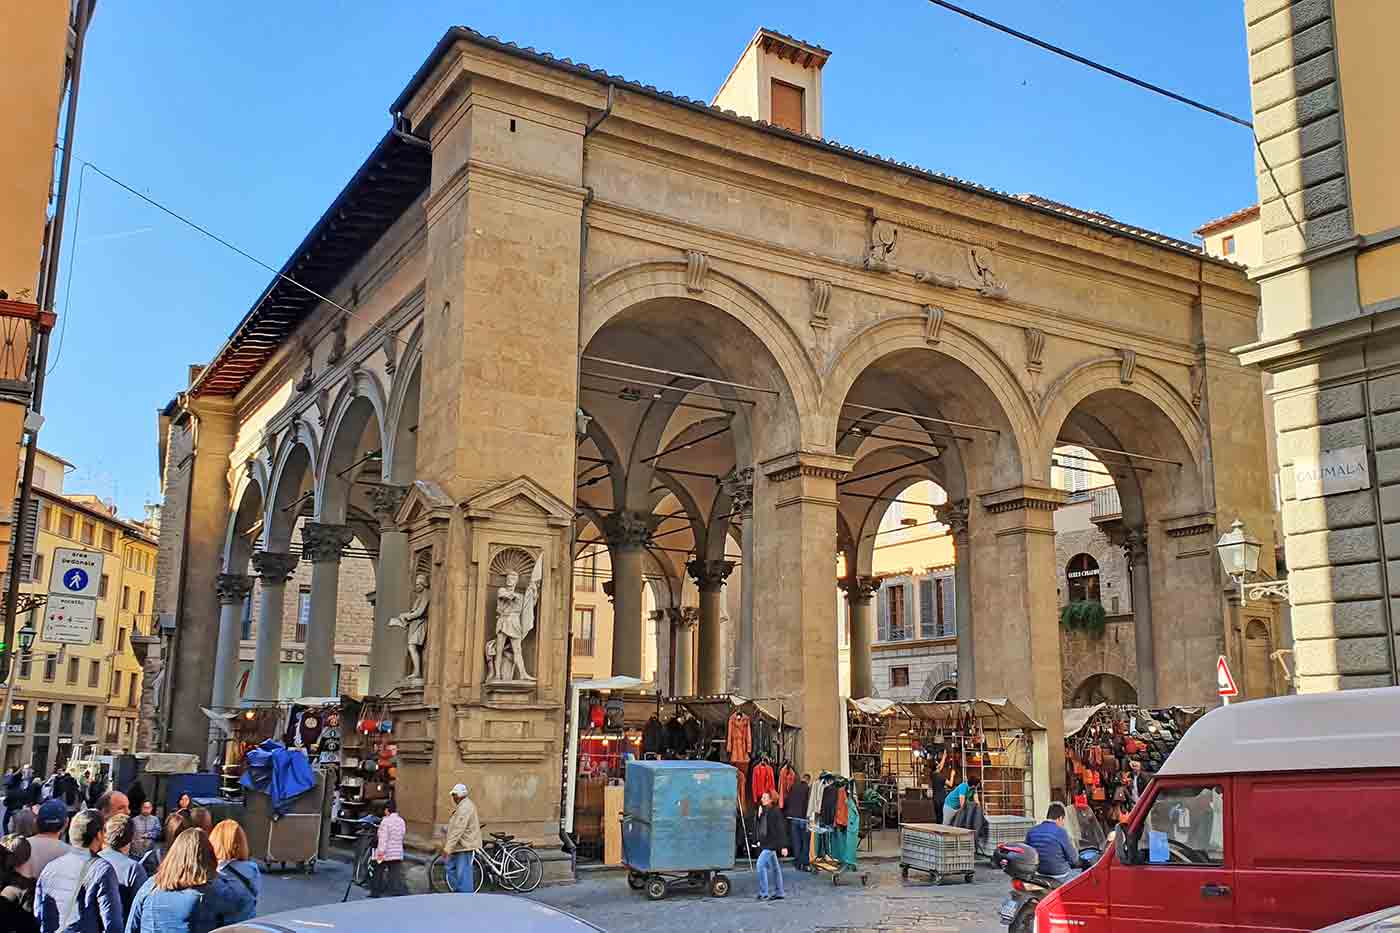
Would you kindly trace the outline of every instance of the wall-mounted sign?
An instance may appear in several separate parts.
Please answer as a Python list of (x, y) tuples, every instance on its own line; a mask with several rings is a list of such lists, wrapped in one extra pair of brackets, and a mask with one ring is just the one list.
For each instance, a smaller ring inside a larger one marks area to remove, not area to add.
[(74, 597), (98, 598), (104, 558), (103, 553), (69, 548), (58, 548), (54, 550), (49, 589), (50, 593)]
[(1071, 571), (1067, 573), (1067, 578), (1074, 579), (1088, 577), (1096, 577), (1100, 575), (1100, 571), (1098, 568), (1088, 569), (1089, 570)]
[(1322, 450), (1316, 457), (1298, 457), (1293, 466), (1297, 499), (1303, 500), (1370, 488), (1371, 484), (1366, 447), (1361, 446)]
[(64, 596), (52, 594), (45, 605), (45, 614), (41, 637), (44, 641), (80, 645), (91, 645), (94, 639), (96, 600), (89, 598)]

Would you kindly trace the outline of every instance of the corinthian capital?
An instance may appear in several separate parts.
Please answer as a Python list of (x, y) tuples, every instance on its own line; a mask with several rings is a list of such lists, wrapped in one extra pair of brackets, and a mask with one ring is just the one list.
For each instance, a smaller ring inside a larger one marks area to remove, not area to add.
[(220, 604), (238, 604), (243, 602), (251, 591), (253, 584), (253, 577), (243, 574), (220, 573), (216, 579), (216, 590)]
[(288, 553), (259, 551), (252, 554), (252, 562), (254, 569), (265, 585), (284, 583), (291, 575), (299, 562), (298, 557)]
[(304, 522), (301, 532), (302, 553), (311, 563), (339, 562), (344, 549), (354, 537), (352, 530), (347, 525), (313, 522)]

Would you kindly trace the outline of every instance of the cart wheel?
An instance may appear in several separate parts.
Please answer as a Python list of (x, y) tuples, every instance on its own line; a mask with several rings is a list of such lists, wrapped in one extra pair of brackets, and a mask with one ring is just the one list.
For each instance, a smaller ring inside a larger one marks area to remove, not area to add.
[(838, 886), (840, 882), (841, 872), (833, 872), (832, 878), (833, 886)]
[(901, 875), (903, 880), (907, 881), (910, 873), (909, 866), (905, 865), (901, 865)]
[(931, 874), (932, 882), (935, 886), (941, 884), (943, 877), (941, 873), (935, 872)]
[(966, 872), (964, 875), (964, 879), (965, 883), (969, 884), (973, 883), (975, 872)]
[(711, 879), (709, 888), (709, 892), (713, 897), (722, 898), (727, 896), (730, 891), (730, 883), (726, 876), (719, 874), (715, 874)]
[(661, 878), (651, 878), (646, 885), (646, 895), (649, 899), (654, 901), (663, 899), (666, 895), (667, 891), (667, 885), (665, 880)]
[(868, 887), (870, 878), (869, 873), (862, 873), (860, 877), (861, 877), (861, 883), (862, 887)]
[(646, 879), (642, 874), (634, 871), (628, 871), (627, 881), (630, 888), (635, 891), (640, 891), (646, 887)]

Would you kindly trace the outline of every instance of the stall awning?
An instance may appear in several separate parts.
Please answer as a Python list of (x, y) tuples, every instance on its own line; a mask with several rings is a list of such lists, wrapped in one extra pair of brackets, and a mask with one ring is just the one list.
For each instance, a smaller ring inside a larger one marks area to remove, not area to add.
[(1063, 710), (1063, 722), (1064, 736), (1067, 740), (1078, 734), (1088, 723), (1093, 716), (1108, 705), (1104, 703), (1100, 703), (1090, 707), (1067, 709)]
[(995, 721), (998, 726), (1018, 728), (1030, 731), (1044, 731), (1045, 727), (1027, 714), (1006, 698), (986, 698), (929, 702), (901, 702), (871, 698), (848, 699), (851, 707), (863, 713), (878, 715), (902, 715), (915, 719), (950, 722), (954, 721), (970, 710), (978, 719)]
[(859, 699), (849, 698), (848, 702), (851, 708), (868, 715), (884, 715), (898, 705), (896, 701), (892, 700), (873, 698), (863, 698)]

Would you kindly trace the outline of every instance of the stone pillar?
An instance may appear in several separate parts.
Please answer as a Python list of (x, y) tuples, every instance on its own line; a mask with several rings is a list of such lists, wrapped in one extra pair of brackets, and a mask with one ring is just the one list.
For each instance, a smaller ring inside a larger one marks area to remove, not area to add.
[(729, 522), (740, 524), (742, 557), (741, 590), (741, 608), (736, 643), (736, 658), (739, 671), (736, 692), (744, 696), (754, 696), (754, 600), (755, 586), (753, 570), (755, 555), (755, 524), (753, 516), (753, 493), (754, 471), (752, 466), (734, 471), (722, 481), (724, 490), (730, 497), (732, 514)]
[(255, 662), (246, 699), (256, 701), (272, 701), (278, 699), (285, 592), (285, 586), (299, 561), (297, 557), (287, 553), (258, 551), (253, 554), (252, 563), (260, 581), (260, 602), (256, 630)]
[(950, 504), (945, 510), (940, 510), (940, 519), (949, 527), (954, 538), (955, 556), (954, 582), (955, 622), (957, 634), (957, 684), (959, 699), (976, 698), (976, 675), (975, 642), (972, 614), (972, 556), (968, 523), (970, 512), (969, 501), (964, 499)]
[(374, 627), (370, 658), (370, 693), (381, 697), (399, 684), (405, 674), (406, 640), (407, 630), (405, 626), (388, 626), (389, 619), (409, 609), (412, 601), (412, 586), (408, 535), (398, 528), (394, 520), (408, 490), (405, 486), (384, 484), (369, 487), (373, 511), (378, 521), (380, 534), (374, 609)]
[(978, 690), (988, 696), (1006, 696), (1046, 727), (1049, 750), (1048, 775), (1051, 788), (1063, 788), (1063, 701), (1055, 550), (1054, 511), (1068, 498), (1064, 492), (1046, 487), (1021, 486), (979, 496), (992, 528), (975, 528), (977, 555), (972, 567), (979, 596), (979, 620), (998, 623), (997, 630), (985, 629), (976, 657)]
[(649, 536), (651, 528), (650, 516), (642, 512), (622, 511), (613, 513), (604, 521), (604, 534), (609, 544), (612, 567), (613, 598), (614, 608), (613, 621), (612, 676), (642, 676), (644, 630), (642, 626), (644, 545)]
[(1128, 558), (1134, 626), (1136, 661), (1138, 676), (1137, 692), (1139, 705), (1150, 708), (1157, 706), (1156, 670), (1154, 658), (1154, 643), (1149, 556), (1145, 529), (1129, 529), (1126, 534), (1123, 547)]
[(802, 728), (801, 771), (840, 770), (843, 707), (838, 694), (838, 648), (835, 600), (832, 596), (837, 530), (837, 481), (849, 472), (853, 459), (839, 455), (798, 451), (762, 463), (764, 478), (755, 498), (755, 519), (763, 526), (749, 580), (762, 580), (762, 587), (755, 585), (754, 627), (764, 635), (754, 643), (755, 694), (766, 697), (781, 697), (796, 709)]
[(699, 612), (696, 607), (671, 608), (666, 611), (672, 634), (675, 641), (675, 673), (673, 687), (676, 696), (691, 696), (704, 692), (696, 689), (694, 657), (695, 653), (695, 639), (697, 624), (700, 620)]
[(721, 621), (721, 601), (724, 583), (734, 568), (734, 562), (722, 560), (697, 560), (687, 563), (687, 570), (696, 583), (699, 594), (698, 621), (698, 636), (699, 674), (696, 692), (701, 695), (724, 693), (724, 651)]
[(217, 577), (216, 585), (220, 608), (220, 614), (211, 707), (217, 710), (237, 706), (238, 657), (244, 604), (252, 590), (253, 577), (243, 574), (222, 573)]
[(301, 532), (302, 552), (312, 565), (310, 621), (308, 627), (302, 693), (308, 696), (329, 696), (338, 693), (338, 685), (334, 681), (334, 659), (340, 560), (344, 549), (354, 537), (348, 526), (307, 521), (303, 523)]
[(183, 535), (182, 573), (171, 659), (165, 670), (167, 682), (160, 715), (168, 729), (163, 750), (205, 756), (209, 747), (209, 723), (197, 709), (210, 703), (214, 678), (220, 609), (215, 582), (222, 566), (230, 510), (229, 467), (238, 427), (233, 399), (200, 396), (192, 399), (182, 395), (186, 408), (179, 417), (194, 419), (193, 461), (190, 468), (189, 508), (183, 529), (171, 531)]
[(872, 612), (872, 598), (880, 588), (880, 579), (869, 576), (852, 576), (840, 580), (839, 584), (846, 594), (850, 624), (849, 660), (850, 664), (850, 697), (857, 699), (873, 696), (874, 691), (871, 648), (873, 623)]

